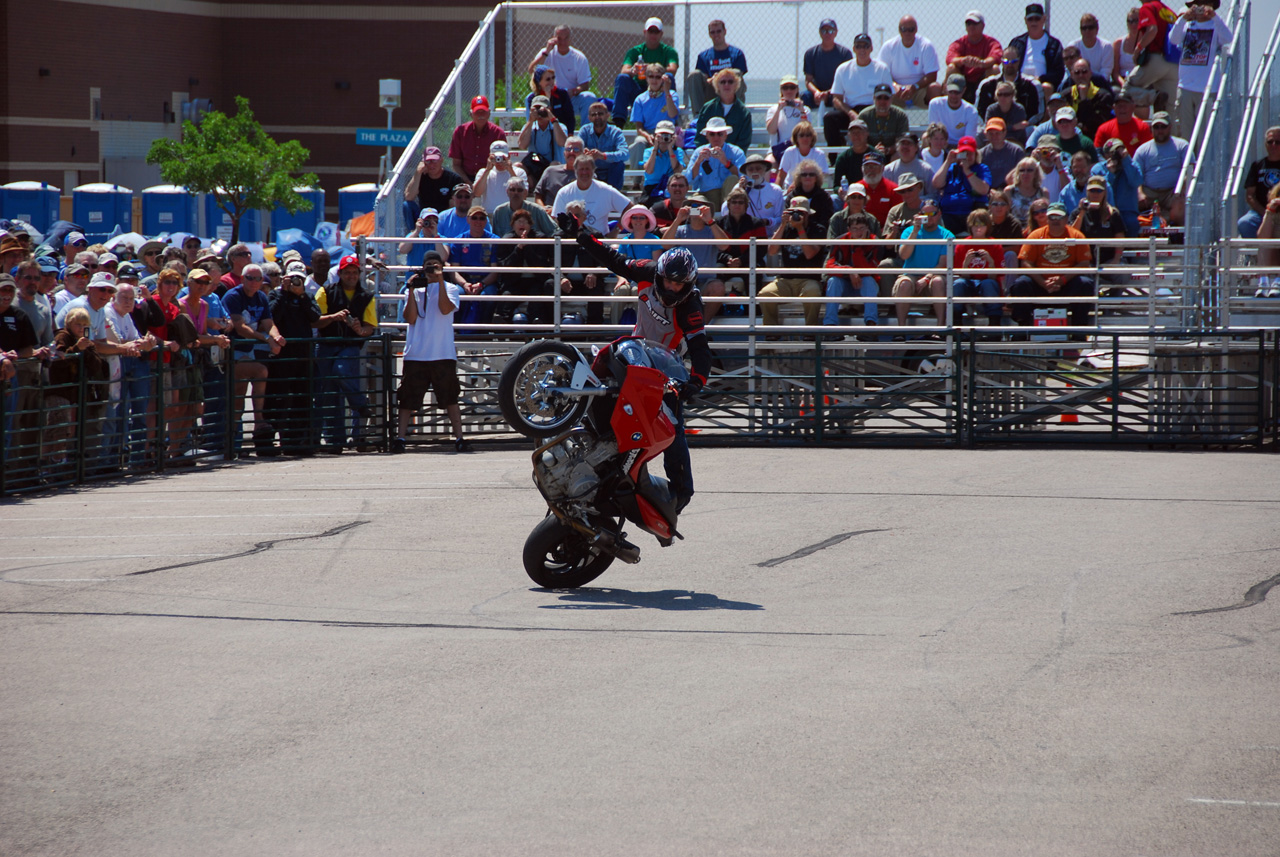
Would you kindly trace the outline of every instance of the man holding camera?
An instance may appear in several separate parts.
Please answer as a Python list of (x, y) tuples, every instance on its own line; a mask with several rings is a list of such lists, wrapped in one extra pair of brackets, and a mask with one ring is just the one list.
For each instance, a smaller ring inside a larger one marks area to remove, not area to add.
[(721, 240), (723, 244), (687, 244), (687, 248), (698, 264), (700, 272), (696, 284), (704, 298), (704, 321), (708, 321), (715, 316), (720, 308), (720, 301), (711, 299), (725, 296), (725, 284), (720, 274), (702, 273), (718, 266), (718, 253), (729, 249), (729, 237), (714, 219), (715, 213), (704, 198), (691, 195), (687, 205), (678, 209), (673, 221), (663, 234), (663, 239), (696, 240)]
[(398, 414), (397, 434), (390, 447), (393, 453), (404, 453), (410, 423), (415, 412), (421, 409), (426, 393), (434, 390), (437, 404), (444, 407), (451, 423), (456, 452), (470, 452), (471, 446), (463, 436), (459, 404), (460, 386), (456, 370), (456, 352), (452, 316), (460, 307), (462, 288), (444, 281), (444, 259), (437, 252), (428, 252), (424, 258), (421, 272), (410, 277), (407, 287), (404, 315), (407, 325), (402, 378), (396, 393)]
[[(924, 297), (945, 298), (947, 285), (944, 277), (946, 244), (913, 244), (914, 240), (943, 241), (953, 239), (955, 235), (942, 225), (942, 211), (935, 200), (926, 200), (921, 204), (920, 213), (912, 217), (912, 224), (900, 234), (904, 244), (898, 246), (897, 253), (905, 268), (923, 269), (918, 273), (900, 275), (892, 288), (893, 297), (900, 299), (894, 306), (899, 329), (905, 332), (911, 299)], [(945, 303), (937, 301), (931, 305), (939, 326), (945, 325)], [(890, 223), (890, 236), (895, 224)], [(896, 338), (906, 338), (901, 332)]]
[[(778, 266), (784, 268), (822, 268), (825, 256), (825, 246), (812, 242), (826, 238), (825, 228), (812, 222), (813, 211), (808, 199), (802, 196), (795, 196), (791, 200), (779, 226), (774, 232), (768, 247), (768, 256), (778, 259)], [(805, 273), (792, 276), (780, 276), (758, 291), (758, 297), (818, 298), (823, 295), (822, 285), (816, 273)], [(821, 323), (822, 305), (815, 302), (802, 304), (806, 325), (813, 326)], [(775, 303), (763, 303), (760, 308), (765, 325), (779, 325), (779, 305)]]
[(727, 142), (728, 135), (733, 130), (722, 117), (712, 117), (705, 126), (704, 133), (708, 142), (694, 150), (689, 170), (691, 188), (706, 197), (714, 209), (718, 209), (724, 198), (724, 194), (737, 183), (741, 168), (747, 158), (740, 147)]

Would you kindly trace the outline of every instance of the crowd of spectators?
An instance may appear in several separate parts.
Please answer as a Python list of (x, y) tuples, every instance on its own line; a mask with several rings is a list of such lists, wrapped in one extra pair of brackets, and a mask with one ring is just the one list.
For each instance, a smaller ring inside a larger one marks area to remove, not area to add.
[[(710, 43), (685, 76), (657, 17), (645, 21), (642, 41), (626, 53), (608, 98), (592, 92), (591, 67), (564, 24), (528, 64), (530, 90), (516, 140), (494, 121), (485, 95), (470, 100), (471, 119), (455, 128), (448, 151), (427, 146), (403, 193), (414, 226), (398, 249), (409, 268), (440, 261), (441, 317), (470, 324), (546, 322), (550, 305), (533, 297), (634, 293), (634, 285), (596, 274), (566, 273), (558, 283), (541, 270), (553, 266), (548, 246), (524, 241), (557, 235), (556, 216), (568, 212), (636, 258), (656, 258), (659, 239), (692, 240), (708, 317), (740, 314), (742, 295), (800, 299), (805, 323), (836, 325), (850, 297), (865, 297), (861, 321), (870, 328), (892, 315), (903, 328), (913, 302), (927, 297), (940, 322), (948, 289), (989, 325), (1029, 323), (1038, 303), (1003, 303), (1004, 297), (1094, 296), (1099, 283), (1071, 270), (1108, 264), (1117, 252), (1097, 239), (1137, 236), (1145, 226), (1180, 225), (1184, 213), (1176, 182), (1189, 153), (1185, 137), (1209, 86), (1209, 67), (1233, 34), (1217, 14), (1218, 0), (1197, 0), (1178, 13), (1152, 0), (1129, 11), (1126, 34), (1108, 42), (1091, 13), (1080, 17), (1078, 39), (1054, 36), (1039, 2), (1025, 6), (1025, 32), (1003, 45), (988, 34), (981, 11), (964, 14), (959, 38), (931, 40), (909, 14), (879, 51), (865, 32), (841, 46), (835, 20), (820, 22), (818, 43), (803, 52), (803, 78), (784, 76), (756, 135), (757, 120), (746, 102), (748, 62), (720, 19), (707, 26)], [(337, 453), (361, 441), (374, 410), (361, 382), (360, 355), (378, 326), (375, 297), (353, 256), (332, 261), (324, 251), (255, 264), (245, 244), (214, 254), (196, 236), (147, 243), (122, 257), (72, 231), (39, 248), (20, 230), (0, 236), (0, 378), (5, 384), (5, 449), (35, 451), (34, 469), (61, 466), (76, 432), (90, 433), (88, 468), (109, 470), (129, 462), (252, 447), (259, 455)], [(1240, 234), (1268, 238), (1280, 233), (1280, 128), (1269, 128), (1266, 154), (1246, 174)], [(761, 304), (765, 324), (780, 324), (784, 299)], [(1091, 307), (1079, 301), (1069, 304), (1072, 323), (1087, 325)], [(827, 245), (829, 239), (885, 239), (888, 245)], [(605, 322), (605, 305), (590, 301), (584, 320)], [(563, 245), (561, 267), (577, 267), (576, 245)], [(240, 437), (245, 409), (254, 411), (252, 436)], [(1280, 287), (1263, 282), (1258, 296), (1280, 296)], [(510, 300), (467, 301), (467, 295), (508, 296)]]
[[(376, 298), (355, 255), (340, 258), (335, 266), (326, 250), (315, 250), (308, 259), (291, 249), (272, 261), (254, 263), (250, 246), (237, 242), (216, 253), (194, 236), (175, 234), (173, 244), (150, 240), (134, 251), (125, 243), (111, 251), (63, 223), (36, 247), (27, 231), (13, 225), (0, 238), (0, 380), (3, 384), (5, 485), (12, 487), (154, 465), (253, 453), (259, 456), (332, 454), (376, 444), (361, 355), (378, 328)], [(436, 227), (434, 216), (418, 224), (426, 235)]]
[[(876, 238), (973, 238), (973, 224), (1002, 245), (955, 261), (971, 267), (990, 256), (992, 268), (1022, 267), (1041, 254), (1017, 252), (1030, 235), (1083, 236), (1090, 264), (1114, 259), (1114, 250), (1091, 246), (1093, 238), (1136, 237), (1147, 227), (1179, 227), (1185, 204), (1175, 185), (1189, 153), (1185, 138), (1209, 84), (1209, 68), (1233, 34), (1217, 13), (1219, 0), (1196, 0), (1177, 13), (1155, 0), (1129, 10), (1125, 35), (1104, 39), (1095, 14), (1081, 15), (1076, 33), (1052, 32), (1042, 3), (1025, 5), (1025, 31), (1003, 44), (987, 33), (987, 18), (977, 9), (964, 14), (959, 38), (931, 39), (911, 14), (901, 17), (894, 36), (878, 47), (866, 32), (841, 45), (836, 20), (822, 20), (817, 42), (803, 53), (803, 79), (784, 75), (762, 118), (746, 104), (748, 59), (718, 18), (707, 25), (709, 42), (686, 75), (658, 17), (643, 22), (643, 41), (626, 52), (609, 98), (591, 93), (590, 64), (573, 44), (570, 26), (561, 25), (529, 64), (531, 90), (517, 147), (527, 153), (518, 165), (494, 131), (487, 100), (472, 101), (472, 120), (456, 129), (449, 153), (457, 179), (450, 192), (485, 209), (497, 238), (515, 235), (506, 198), (520, 193), (532, 237), (556, 235), (552, 217), (580, 201), (587, 227), (610, 237), (627, 236), (637, 206), (654, 218), (658, 236), (684, 235), (695, 223), (732, 239), (762, 231), (761, 296), (861, 295), (900, 298), (892, 312), (902, 318), (912, 298), (936, 297), (950, 288), (993, 299), (982, 307), (989, 324), (1000, 320), (992, 284), (1003, 297), (1026, 275), (961, 276), (958, 288), (937, 274), (848, 278), (837, 275), (789, 276), (771, 268), (821, 268), (832, 258), (844, 266), (855, 257), (805, 242), (855, 234)], [(443, 153), (430, 147), (404, 195), (418, 222), (442, 210)], [(905, 243), (875, 254), (875, 267), (936, 267), (937, 260)], [(711, 307), (731, 316), (746, 279), (717, 277), (706, 282)], [(1257, 231), (1274, 168), (1251, 175), (1250, 212), (1241, 221), (1242, 234)], [(481, 285), (480, 290), (551, 294), (552, 278), (523, 276)], [(739, 253), (705, 244), (698, 252), (714, 267), (748, 264)], [(447, 239), (468, 233), (467, 222), (439, 217), (437, 235)], [(1070, 233), (1054, 229), (1056, 205), (1064, 207)], [(778, 302), (762, 307), (766, 324), (780, 321)], [(484, 140), (497, 147), (482, 166), (477, 153)], [(819, 303), (803, 302), (806, 322), (816, 320)], [(864, 322), (879, 323), (879, 316), (864, 306)], [(920, 137), (911, 130), (912, 117), (925, 127)], [(511, 260), (542, 258), (525, 252)]]

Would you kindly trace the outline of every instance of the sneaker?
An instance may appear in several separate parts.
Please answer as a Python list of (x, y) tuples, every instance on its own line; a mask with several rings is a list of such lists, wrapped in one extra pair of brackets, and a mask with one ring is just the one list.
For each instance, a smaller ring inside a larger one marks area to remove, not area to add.
[(390, 452), (393, 454), (400, 454), (406, 452), (406, 440), (403, 438), (397, 437), (392, 439), (391, 443)]
[(455, 451), (461, 453), (473, 452), (470, 442), (463, 438), (459, 438), (455, 440)]
[(1258, 285), (1253, 296), (1256, 298), (1263, 298), (1268, 296), (1268, 292), (1271, 290), (1269, 278), (1265, 276), (1260, 276), (1258, 280)]

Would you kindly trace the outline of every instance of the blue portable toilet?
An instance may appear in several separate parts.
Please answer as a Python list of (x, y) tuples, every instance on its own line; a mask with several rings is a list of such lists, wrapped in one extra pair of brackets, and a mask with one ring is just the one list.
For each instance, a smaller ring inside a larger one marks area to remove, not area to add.
[(26, 181), (17, 181), (0, 186), (0, 213), (5, 219), (25, 221), (42, 233), (47, 233), (54, 222), (60, 220), (60, 189), (42, 182)]
[(173, 185), (158, 185), (141, 190), (142, 226), (141, 232), (147, 236), (178, 232), (197, 233), (198, 229), (196, 198), (185, 187)]
[(339, 202), (339, 215), (338, 222), (341, 230), (345, 231), (351, 219), (372, 211), (379, 188), (378, 184), (370, 183), (359, 183), (340, 188), (338, 192)]
[(84, 227), (86, 236), (92, 242), (104, 239), (118, 228), (120, 232), (133, 232), (132, 190), (119, 185), (108, 183), (90, 183), (74, 188), (72, 192), (73, 220)]
[[(210, 193), (205, 195), (204, 205), (205, 219), (205, 237), (230, 241), (232, 227), (230, 215), (218, 207), (216, 195)], [(239, 237), (240, 242), (262, 242), (265, 236), (263, 212), (256, 210), (249, 210), (241, 217)]]
[[(278, 236), (281, 231), (288, 229), (299, 229), (308, 234), (314, 233), (318, 224), (324, 220), (325, 192), (323, 188), (295, 187), (294, 191), (312, 203), (312, 208), (308, 211), (300, 211), (292, 216), (282, 207), (277, 206), (272, 214), (271, 223), (272, 234)], [(275, 239), (279, 244), (279, 237)]]

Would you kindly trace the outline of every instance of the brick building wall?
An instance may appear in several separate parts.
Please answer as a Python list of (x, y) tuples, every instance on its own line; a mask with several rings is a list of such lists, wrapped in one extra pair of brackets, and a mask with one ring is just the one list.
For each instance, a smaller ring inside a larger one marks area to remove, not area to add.
[(256, 4), (218, 0), (43, 0), (33, 4), (4, 3), (4, 58), (0, 66), (0, 183), (23, 180), (48, 182), (68, 191), (77, 184), (99, 181), (119, 182), (137, 190), (160, 181), (158, 170), (141, 163), (152, 138), (179, 135), (183, 99), (210, 99), (217, 110), (233, 110), (235, 95), (246, 95), (259, 121), (278, 140), (297, 139), (312, 152), (307, 169), (317, 173), (335, 212), (339, 186), (376, 180), (380, 148), (355, 145), (356, 127), (386, 127), (386, 114), (376, 99), (379, 78), (402, 80), (402, 105), (394, 115), (396, 128), (414, 128), (493, 0), (454, 0), (446, 6), (412, 0), (382, 0), (370, 5), (292, 0)]

